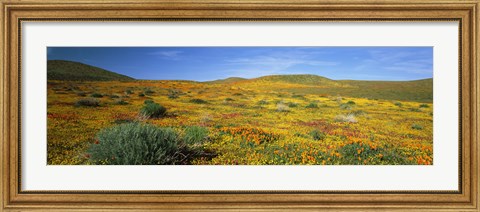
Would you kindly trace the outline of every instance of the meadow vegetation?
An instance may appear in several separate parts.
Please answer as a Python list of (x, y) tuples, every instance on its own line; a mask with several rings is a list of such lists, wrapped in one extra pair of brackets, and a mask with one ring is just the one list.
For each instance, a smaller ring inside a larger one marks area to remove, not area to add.
[(324, 78), (315, 78), (308, 74), (295, 77), (264, 77), (253, 80), (234, 78), (212, 82), (131, 80), (127, 81), (83, 81), (49, 80), (47, 116), (48, 164), (243, 164), (248, 165), (275, 164), (371, 165), (390, 164), (411, 164), (428, 165), (433, 164), (433, 108), (430, 91), (426, 81), (393, 83), (396, 87), (388, 87), (389, 82), (363, 82), (335, 81)]

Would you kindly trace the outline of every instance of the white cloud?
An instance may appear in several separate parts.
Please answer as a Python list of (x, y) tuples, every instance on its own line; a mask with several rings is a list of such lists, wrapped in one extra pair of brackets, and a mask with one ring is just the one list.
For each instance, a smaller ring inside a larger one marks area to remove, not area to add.
[(173, 50), (171, 51), (159, 51), (148, 53), (148, 55), (151, 55), (158, 56), (165, 59), (172, 59), (174, 60), (179, 59), (180, 54), (184, 53), (181, 51)]

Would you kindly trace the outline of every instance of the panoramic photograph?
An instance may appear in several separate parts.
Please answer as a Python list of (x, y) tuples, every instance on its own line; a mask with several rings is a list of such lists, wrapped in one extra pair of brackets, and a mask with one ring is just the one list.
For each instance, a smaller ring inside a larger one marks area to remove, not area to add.
[(433, 165), (433, 47), (235, 47), (47, 47), (47, 165)]

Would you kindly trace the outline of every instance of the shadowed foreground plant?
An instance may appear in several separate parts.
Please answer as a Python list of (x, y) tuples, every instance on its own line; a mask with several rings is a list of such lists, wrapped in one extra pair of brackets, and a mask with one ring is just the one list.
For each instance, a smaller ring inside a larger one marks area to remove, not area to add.
[(94, 164), (119, 165), (159, 165), (180, 164), (185, 156), (181, 153), (182, 147), (182, 143), (177, 133), (172, 128), (159, 128), (153, 125), (137, 123), (128, 123), (104, 129), (97, 134), (95, 143), (91, 145), (87, 152), (90, 161)]

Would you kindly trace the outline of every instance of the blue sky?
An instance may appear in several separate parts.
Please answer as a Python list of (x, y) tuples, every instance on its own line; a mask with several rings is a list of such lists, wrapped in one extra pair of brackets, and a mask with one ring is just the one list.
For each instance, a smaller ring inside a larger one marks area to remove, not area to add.
[(374, 80), (411, 80), (431, 78), (433, 74), (433, 47), (428, 47), (47, 47), (47, 60), (66, 60), (75, 61), (99, 67), (138, 79), (150, 79), (155, 80), (168, 79), (206, 81), (234, 77), (253, 78), (267, 75), (288, 74), (313, 74), (335, 79)]

